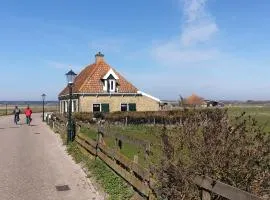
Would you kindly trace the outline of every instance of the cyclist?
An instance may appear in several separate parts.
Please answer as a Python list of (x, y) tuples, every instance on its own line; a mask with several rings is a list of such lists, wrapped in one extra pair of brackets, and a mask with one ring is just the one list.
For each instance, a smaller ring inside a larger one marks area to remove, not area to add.
[(20, 110), (17, 105), (16, 107), (15, 105), (15, 109), (13, 110), (14, 118), (14, 123), (17, 124), (20, 119), (19, 116), (21, 111)]
[(26, 116), (26, 122), (30, 127), (30, 124), (32, 120), (31, 115), (32, 115), (32, 111), (30, 107), (28, 105), (24, 112)]

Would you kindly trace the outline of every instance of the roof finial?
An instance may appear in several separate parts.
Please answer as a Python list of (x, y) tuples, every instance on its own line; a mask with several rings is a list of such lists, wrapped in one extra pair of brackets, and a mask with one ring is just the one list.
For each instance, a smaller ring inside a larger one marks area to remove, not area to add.
[(103, 56), (105, 55), (100, 52), (99, 52), (94, 56), (98, 57), (97, 56), (101, 57), (105, 57)]

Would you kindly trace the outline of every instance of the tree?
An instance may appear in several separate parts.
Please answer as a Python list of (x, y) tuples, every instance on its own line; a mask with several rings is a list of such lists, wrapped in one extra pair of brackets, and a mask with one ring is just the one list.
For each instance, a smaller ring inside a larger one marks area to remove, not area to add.
[(186, 103), (190, 105), (195, 105), (193, 106), (197, 105), (201, 105), (203, 102), (203, 98), (198, 96), (199, 95), (193, 94), (191, 96), (186, 99)]

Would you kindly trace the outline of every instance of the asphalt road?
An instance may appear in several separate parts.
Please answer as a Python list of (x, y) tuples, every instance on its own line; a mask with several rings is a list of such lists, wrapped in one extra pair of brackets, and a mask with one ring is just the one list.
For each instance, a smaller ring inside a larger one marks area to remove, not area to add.
[[(65, 148), (62, 143), (59, 137), (48, 128), (45, 124), (41, 122), (40, 114), (34, 114), (33, 117), (32, 127), (25, 124), (19, 125), (15, 125), (13, 122), (13, 116), (4, 117), (0, 117), (0, 200), (83, 200), (104, 199), (95, 188), (91, 182), (87, 179), (85, 174), (79, 165), (75, 164), (71, 157), (65, 152)], [(62, 186), (67, 184), (70, 190), (64, 191), (58, 191), (55, 186)], [(24, 124), (24, 116), (21, 116), (21, 120)]]

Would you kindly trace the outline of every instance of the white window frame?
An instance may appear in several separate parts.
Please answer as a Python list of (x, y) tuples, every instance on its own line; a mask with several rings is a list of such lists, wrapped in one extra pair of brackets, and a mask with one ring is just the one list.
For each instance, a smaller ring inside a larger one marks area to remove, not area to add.
[(116, 82), (114, 79), (109, 79), (108, 81), (110, 82), (109, 87), (110, 85), (109, 91), (111, 92), (115, 92)]
[[(123, 112), (128, 112), (129, 110), (129, 108), (128, 103), (120, 103), (120, 111)], [(127, 105), (127, 111), (122, 111), (121, 109), (123, 104)]]
[[(137, 110), (137, 103), (120, 103), (120, 111), (123, 112), (129, 112), (130, 110), (129, 105), (131, 104), (135, 104), (136, 106), (136, 112)], [(122, 104), (126, 104), (127, 106), (127, 111), (121, 111), (122, 105)]]
[[(93, 103), (92, 106), (92, 112), (94, 112), (94, 106), (95, 104), (99, 105), (100, 109), (99, 108), (99, 112), (101, 112), (101, 103)], [(97, 112), (96, 110), (95, 112)]]
[(100, 106), (100, 108), (99, 112), (102, 112), (102, 104), (109, 104), (110, 107), (110, 103), (92, 103), (92, 112), (94, 112), (94, 104), (96, 104)]
[(65, 111), (63, 112), (67, 113), (68, 111), (69, 102), (67, 101), (65, 101)]
[(77, 100), (75, 99), (73, 100), (72, 101), (72, 112), (77, 112)]

